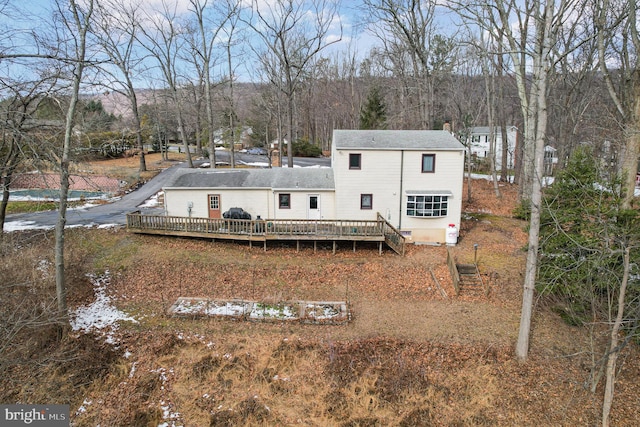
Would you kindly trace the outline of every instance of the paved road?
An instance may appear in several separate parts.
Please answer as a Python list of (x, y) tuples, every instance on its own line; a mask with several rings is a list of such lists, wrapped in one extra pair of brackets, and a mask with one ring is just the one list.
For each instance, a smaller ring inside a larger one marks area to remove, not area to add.
[[(115, 224), (122, 225), (126, 224), (126, 214), (139, 209), (144, 213), (163, 213), (161, 208), (139, 208), (145, 201), (160, 191), (169, 181), (175, 171), (179, 168), (186, 167), (186, 163), (179, 163), (169, 168), (164, 170), (147, 183), (136, 190), (110, 203), (82, 209), (73, 209), (67, 210), (67, 226), (77, 226), (104, 225)], [(40, 212), (8, 215), (5, 222), (9, 223), (17, 221), (22, 222), (28, 222), (36, 227), (54, 227), (58, 219), (58, 211)], [(330, 159), (294, 158), (294, 165), (303, 167), (318, 166), (326, 166), (330, 165)], [(247, 163), (256, 163), (269, 162), (265, 156), (258, 156), (241, 153), (237, 153), (235, 158)], [(217, 153), (217, 160), (225, 161), (224, 153)], [(204, 160), (194, 161), (196, 166)], [(5, 229), (10, 229), (10, 224), (6, 224)]]

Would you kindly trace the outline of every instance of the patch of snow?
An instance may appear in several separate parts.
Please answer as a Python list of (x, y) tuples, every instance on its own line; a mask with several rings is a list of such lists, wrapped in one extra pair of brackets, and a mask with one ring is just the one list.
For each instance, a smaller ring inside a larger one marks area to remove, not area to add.
[(84, 399), (83, 403), (81, 405), (76, 411), (76, 416), (87, 412), (87, 407), (91, 405), (92, 403), (92, 401), (87, 399)]
[(11, 221), (4, 223), (4, 231), (9, 232), (29, 230), (49, 230), (55, 228), (52, 226), (36, 225), (35, 221)]
[(306, 312), (308, 317), (320, 320), (330, 319), (338, 317), (340, 314), (340, 310), (333, 305), (329, 304), (324, 304), (320, 305), (314, 304), (306, 304)]
[(180, 300), (174, 309), (173, 313), (180, 315), (198, 314), (216, 316), (216, 315), (239, 316), (244, 315), (248, 310), (247, 304), (240, 302), (236, 303), (232, 302), (221, 303), (217, 303), (213, 301), (205, 300), (192, 300), (187, 299), (183, 300)]
[(67, 208), (67, 210), (85, 210), (91, 207), (97, 206), (97, 204), (95, 203), (88, 202), (84, 204), (70, 208)]
[[(55, 226), (42, 225), (38, 225), (33, 221), (11, 221), (9, 222), (5, 222), (4, 227), (4, 232), (11, 232), (31, 230), (53, 230)], [(99, 229), (119, 228), (123, 225), (114, 223), (112, 224), (98, 224), (93, 222), (88, 224), (78, 224), (66, 225), (65, 228), (68, 229), (84, 227), (85, 228), (91, 228), (95, 227)]]
[(137, 368), (137, 363), (139, 362), (134, 362), (132, 365), (129, 375), (129, 378), (131, 378), (133, 377), (135, 373)]
[(269, 166), (270, 165), (266, 162), (238, 162), (248, 166), (265, 168)]
[[(182, 426), (184, 425), (181, 421), (180, 423), (181, 413), (172, 411), (172, 406), (171, 402), (167, 402), (161, 399), (159, 402), (161, 411), (163, 412), (163, 421), (157, 427), (175, 427)], [(157, 369), (149, 371), (154, 373), (158, 373), (162, 384), (161, 390), (165, 390), (169, 380), (168, 376), (174, 374), (173, 368), (167, 370), (161, 367)]]
[(310, 165), (312, 166), (307, 166), (303, 168), (308, 168), (325, 169), (332, 169), (328, 166), (320, 165)]
[(296, 310), (292, 307), (288, 305), (278, 305), (274, 306), (260, 303), (255, 303), (249, 317), (257, 319), (268, 318), (278, 318), (282, 319), (291, 318), (297, 318), (298, 314)]
[(111, 277), (108, 270), (103, 275), (99, 276), (93, 275), (88, 275), (94, 286), (94, 291), (96, 298), (93, 303), (87, 306), (81, 306), (69, 313), (71, 328), (75, 331), (81, 331), (87, 333), (105, 330), (106, 341), (111, 344), (116, 344), (114, 337), (114, 333), (118, 328), (118, 321), (131, 321), (137, 323), (137, 320), (127, 315), (113, 306), (111, 299), (106, 292), (106, 288), (110, 283)]
[(143, 208), (150, 208), (157, 207), (159, 204), (158, 200), (159, 196), (164, 195), (164, 191), (159, 191), (159, 192), (155, 194), (148, 199), (144, 202), (142, 204), (138, 205), (138, 207)]
[(43, 278), (46, 278), (50, 276), (49, 271), (51, 264), (48, 260), (44, 259), (43, 259), (39, 261), (37, 266), (36, 269), (37, 270), (42, 273)]
[(122, 227), (122, 225), (121, 224), (117, 224), (113, 223), (115, 224), (102, 224), (97, 226), (98, 229), (102, 229), (117, 228)]

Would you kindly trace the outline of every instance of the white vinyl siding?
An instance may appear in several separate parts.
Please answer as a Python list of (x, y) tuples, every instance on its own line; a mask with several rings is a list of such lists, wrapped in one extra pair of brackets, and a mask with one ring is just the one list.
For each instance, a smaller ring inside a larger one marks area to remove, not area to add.
[[(321, 219), (335, 219), (335, 196), (333, 191), (317, 191), (313, 190), (297, 191), (274, 191), (272, 197), (274, 201), (275, 211), (269, 218), (278, 219), (307, 219), (308, 211), (308, 195), (318, 195), (319, 199), (319, 204), (321, 211)], [(280, 209), (278, 205), (279, 195), (285, 193), (290, 195), (290, 208), (286, 209)]]
[(221, 203), (220, 208), (221, 214), (233, 207), (238, 207), (242, 208), (250, 214), (254, 220), (258, 214), (263, 218), (267, 217), (269, 212), (272, 211), (271, 191), (257, 189), (253, 190), (199, 189), (165, 189), (165, 203), (167, 215), (172, 216), (188, 216), (187, 206), (189, 202), (193, 202), (191, 213), (191, 217), (204, 218), (208, 218), (209, 212), (209, 202), (208, 195), (214, 193), (219, 194)]
[[(436, 151), (436, 164), (435, 173), (422, 174), (422, 155), (430, 152), (424, 152), (405, 152), (405, 167), (402, 209), (403, 215), (401, 226), (402, 230), (411, 231), (413, 240), (431, 240), (444, 242), (446, 228), (449, 223), (454, 223), (459, 227), (462, 203), (462, 193), (464, 170), (463, 151)], [(447, 195), (447, 211), (445, 216), (423, 216), (407, 215), (409, 198), (412, 195)]]
[[(335, 204), (333, 191), (293, 191), (289, 190), (275, 191), (268, 189), (165, 189), (165, 203), (167, 216), (188, 216), (188, 203), (193, 202), (191, 217), (208, 218), (208, 195), (214, 191), (220, 195), (221, 204), (220, 209), (222, 214), (233, 207), (239, 207), (250, 213), (253, 220), (259, 215), (264, 219), (305, 219), (307, 214), (307, 204), (308, 194), (319, 194), (323, 219), (335, 219)], [(279, 209), (279, 194), (290, 194), (290, 209)]]
[[(336, 186), (335, 194), (336, 208), (336, 214), (338, 218), (361, 220), (375, 220), (379, 211), (386, 219), (389, 215), (391, 223), (397, 223), (399, 217), (400, 189), (400, 179), (401, 151), (357, 150), (357, 153), (361, 154), (361, 169), (357, 171), (349, 170), (349, 150), (341, 150), (336, 153), (333, 159), (333, 164)], [(370, 209), (361, 209), (361, 194), (371, 194), (375, 205)]]

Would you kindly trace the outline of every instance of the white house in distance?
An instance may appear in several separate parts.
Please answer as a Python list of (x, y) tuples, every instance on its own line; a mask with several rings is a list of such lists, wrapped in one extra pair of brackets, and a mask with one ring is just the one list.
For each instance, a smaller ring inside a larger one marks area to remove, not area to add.
[(460, 225), (465, 147), (447, 131), (399, 130), (335, 130), (333, 134), (331, 168), (213, 169), (185, 169), (177, 172), (170, 184), (164, 188), (166, 214), (170, 216), (218, 218), (232, 207), (241, 207), (254, 218), (270, 219), (376, 220), (378, 212), (405, 236), (408, 242), (445, 242), (447, 225), (451, 224)]
[[(490, 127), (474, 127), (470, 129), (469, 138), (469, 142), (471, 150), (471, 155), (480, 158), (485, 158), (489, 159), (490, 153)], [(515, 164), (515, 154), (518, 130), (515, 126), (508, 126), (506, 130), (507, 136), (507, 163), (506, 165), (508, 169), (513, 169)], [(496, 139), (496, 169), (499, 170), (502, 168), (502, 152), (503, 146), (502, 133), (499, 127), (494, 128)]]

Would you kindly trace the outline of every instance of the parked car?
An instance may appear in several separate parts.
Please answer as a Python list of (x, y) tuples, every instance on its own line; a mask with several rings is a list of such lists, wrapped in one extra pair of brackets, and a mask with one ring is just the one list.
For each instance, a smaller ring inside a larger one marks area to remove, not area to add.
[(258, 147), (255, 147), (247, 149), (247, 153), (249, 154), (256, 155), (267, 155), (268, 153), (266, 149)]
[(238, 207), (234, 207), (223, 213), (223, 218), (228, 219), (240, 219), (251, 220), (251, 216), (249, 213)]

